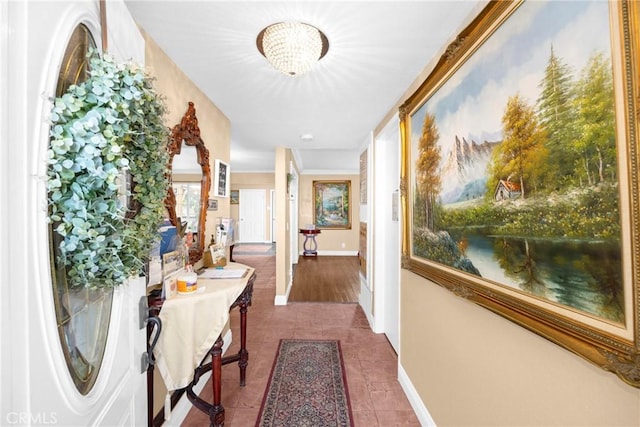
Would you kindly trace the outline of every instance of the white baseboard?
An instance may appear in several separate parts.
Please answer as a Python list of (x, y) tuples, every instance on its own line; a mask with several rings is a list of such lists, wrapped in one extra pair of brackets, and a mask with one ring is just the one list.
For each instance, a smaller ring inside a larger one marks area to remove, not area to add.
[(366, 286), (363, 281), (363, 277), (360, 275), (360, 283), (359, 304), (362, 308), (368, 321), (370, 327), (372, 331), (376, 333), (375, 323), (375, 319), (372, 315), (372, 296), (370, 290)]
[[(188, 414), (193, 407), (185, 392), (178, 401), (172, 410), (170, 418), (161, 425), (164, 427), (180, 427)], [(197, 384), (193, 388), (193, 390), (198, 396), (211, 376), (211, 372), (210, 371), (201, 376)], [(223, 337), (223, 343), (222, 354), (225, 354), (232, 342), (232, 334), (231, 330), (228, 330)]]
[(276, 295), (274, 301), (274, 305), (279, 306), (284, 306), (288, 304), (288, 300), (291, 289), (292, 289), (293, 280), (292, 277), (287, 287), (287, 290), (286, 295)]
[[(356, 256), (358, 255), (358, 251), (318, 251), (318, 255), (321, 256)], [(302, 256), (303, 252), (301, 252)]]
[(431, 416), (423, 402), (400, 363), (398, 363), (398, 380), (408, 399), (422, 427), (437, 427), (435, 422)]

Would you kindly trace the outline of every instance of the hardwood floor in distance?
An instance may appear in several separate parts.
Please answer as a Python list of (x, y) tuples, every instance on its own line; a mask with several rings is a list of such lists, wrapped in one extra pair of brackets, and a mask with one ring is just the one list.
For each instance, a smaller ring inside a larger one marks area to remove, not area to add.
[(300, 256), (294, 274), (293, 283), (288, 301), (293, 302), (323, 302), (354, 303), (358, 302), (360, 288), (359, 267), (358, 256), (326, 256), (308, 257)]

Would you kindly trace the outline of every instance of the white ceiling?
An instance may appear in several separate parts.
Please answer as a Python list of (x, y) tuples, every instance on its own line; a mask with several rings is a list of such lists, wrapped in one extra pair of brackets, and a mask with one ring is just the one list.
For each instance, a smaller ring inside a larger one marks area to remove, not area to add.
[[(359, 171), (359, 156), (371, 133), (434, 56), (438, 56), (479, 2), (474, 0), (446, 1), (425, 0), (417, 1), (208, 1), (124, 0), (135, 20), (230, 120), (232, 129), (231, 154), (231, 170), (236, 171), (274, 171), (274, 147), (283, 146), (293, 149), (303, 173), (334, 173)], [(308, 73), (299, 77), (290, 77), (274, 70), (256, 49), (256, 36), (266, 25), (287, 20), (302, 21), (316, 26), (326, 34), (330, 44), (328, 54)], [(302, 134), (313, 134), (313, 141), (301, 141)]]

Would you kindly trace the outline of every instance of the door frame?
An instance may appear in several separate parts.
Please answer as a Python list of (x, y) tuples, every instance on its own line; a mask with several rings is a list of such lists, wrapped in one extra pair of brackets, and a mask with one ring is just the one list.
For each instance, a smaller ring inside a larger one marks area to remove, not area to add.
[[(290, 258), (289, 268), (292, 273), (293, 270), (293, 264), (297, 264), (299, 255), (298, 217), (298, 211), (299, 207), (298, 203), (299, 181), (299, 176), (296, 169), (293, 165), (293, 162), (290, 162), (289, 169), (289, 173), (291, 174), (292, 178), (289, 184), (289, 215), (291, 227), (290, 234)], [(293, 277), (291, 273), (290, 277)]]
[[(373, 220), (373, 240), (372, 244), (374, 265), (374, 300), (373, 307), (375, 315), (375, 332), (384, 332), (395, 351), (399, 354), (400, 348), (400, 247), (401, 236), (399, 204), (399, 200), (393, 198), (398, 196), (400, 173), (400, 150), (399, 117), (396, 113), (374, 139), (374, 158), (373, 179), (375, 191), (375, 196), (372, 204), (371, 213)], [(392, 218), (392, 208), (396, 208), (396, 219)], [(384, 250), (374, 250), (377, 248), (384, 248)]]

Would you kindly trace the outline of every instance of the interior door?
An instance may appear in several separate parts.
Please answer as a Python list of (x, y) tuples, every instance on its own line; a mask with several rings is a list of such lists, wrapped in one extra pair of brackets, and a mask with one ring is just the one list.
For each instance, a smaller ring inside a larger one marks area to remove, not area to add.
[[(69, 1), (65, 2), (11, 2), (2, 4), (0, 18), (1, 28), (12, 28), (1, 38), (0, 61), (9, 75), (3, 77), (4, 100), (10, 100), (11, 108), (3, 109), (2, 141), (7, 141), (0, 175), (3, 186), (12, 190), (0, 192), (3, 230), (0, 248), (3, 260), (3, 278), (0, 293), (2, 304), (1, 389), (1, 425), (118, 426), (146, 426), (146, 377), (141, 368), (141, 357), (146, 347), (146, 333), (138, 318), (138, 302), (146, 292), (144, 279), (137, 279), (114, 291), (104, 331), (106, 336), (103, 356), (93, 386), (81, 392), (74, 382), (66, 361), (58, 329), (65, 316), (56, 317), (51, 274), (46, 202), (46, 175), (49, 134), (48, 118), (51, 110), (50, 98), (55, 92), (62, 61), (71, 36), (80, 23), (86, 26), (100, 47), (99, 2)], [(109, 32), (111, 51), (119, 61), (129, 58), (144, 63), (144, 42), (123, 1), (110, 1), (106, 3), (109, 20), (118, 23), (117, 35)], [(91, 328), (91, 316), (85, 316), (86, 322), (79, 322), (74, 349), (85, 350), (86, 336)], [(92, 305), (91, 298), (82, 303)]]
[(266, 242), (266, 216), (265, 212), (266, 208), (266, 191), (263, 189), (239, 189), (239, 215), (238, 230), (239, 238), (238, 242)]

